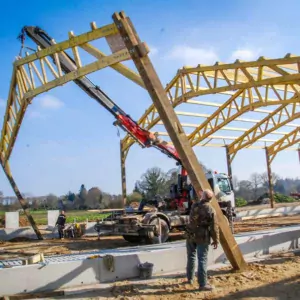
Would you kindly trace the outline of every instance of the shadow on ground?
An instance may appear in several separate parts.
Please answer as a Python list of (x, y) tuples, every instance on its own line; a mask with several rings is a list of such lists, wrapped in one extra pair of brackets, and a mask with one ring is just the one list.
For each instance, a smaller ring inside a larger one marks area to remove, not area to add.
[[(227, 290), (227, 295), (222, 296), (223, 292), (221, 288), (217, 286), (215, 292), (200, 292), (193, 286), (183, 284), (184, 278), (183, 274), (175, 277), (179, 280), (175, 283), (170, 283), (169, 279), (174, 279), (174, 276), (169, 276), (155, 277), (152, 282), (143, 282), (136, 280), (124, 285), (110, 286), (105, 288), (101, 288), (82, 290), (80, 294), (68, 295), (61, 297), (56, 297), (51, 299), (61, 299), (65, 298), (70, 299), (79, 299), (103, 297), (116, 297), (121, 295), (125, 297), (141, 296), (145, 299), (150, 296), (165, 297), (168, 299), (178, 300), (183, 298), (190, 299), (194, 294), (196, 298), (203, 295), (204, 299), (217, 300), (230, 300), (263, 299), (290, 300), (300, 300), (300, 274), (274, 282), (272, 282), (244, 290), (241, 288), (233, 287), (231, 291)], [(278, 258), (259, 263), (262, 265), (273, 265), (283, 263), (294, 258), (290, 257), (278, 257)], [(215, 277), (216, 276), (229, 275), (233, 273), (230, 270), (226, 269), (209, 271), (209, 276)], [(156, 282), (160, 279), (160, 283)]]

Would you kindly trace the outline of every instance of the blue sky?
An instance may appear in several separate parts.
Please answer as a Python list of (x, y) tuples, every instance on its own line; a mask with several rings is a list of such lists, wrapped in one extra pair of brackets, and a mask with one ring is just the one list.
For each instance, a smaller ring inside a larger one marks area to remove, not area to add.
[[(73, 30), (76, 35), (89, 30), (89, 23), (94, 20), (99, 26), (112, 23), (111, 17), (114, 12), (124, 10), (131, 18), (142, 40), (147, 42), (151, 49), (151, 58), (159, 76), (164, 85), (170, 81), (182, 65), (212, 64), (216, 61), (231, 62), (237, 58), (253, 60), (262, 55), (269, 57), (281, 57), (288, 53), (298, 54), (300, 46), (298, 36), (300, 3), (296, 1), (285, 1), (285, 9), (282, 9), (282, 1), (181, 1), (177, 0), (127, 1), (78, 1), (32, 1), (28, 2), (20, 1), (8, 1), (3, 7), (0, 23), (0, 60), (1, 64), (0, 81), (0, 115), (2, 123), (12, 70), (12, 63), (20, 48), (17, 36), (24, 25), (33, 25), (42, 27), (58, 42), (66, 39), (68, 31)], [(28, 109), (10, 160), (12, 171), (21, 191), (35, 195), (43, 195), (51, 192), (62, 194), (68, 191), (77, 191), (83, 182), (87, 187), (98, 186), (106, 192), (117, 193), (121, 192), (119, 145), (117, 130), (112, 124), (115, 118), (86, 95), (73, 82), (36, 98)], [(136, 120), (152, 102), (145, 91), (112, 70), (107, 69), (88, 76), (98, 85), (127, 112)], [(142, 149), (135, 144), (131, 149), (126, 162), (128, 192), (132, 190), (134, 183), (148, 167), (157, 166), (167, 170), (175, 166), (174, 162), (154, 149)], [(248, 178), (252, 172), (262, 172), (266, 170), (264, 150), (241, 150), (233, 161), (233, 172), (241, 179)], [(272, 166), (274, 171), (284, 177), (295, 177), (299, 175), (299, 165), (297, 152), (286, 151), (277, 156)], [(200, 160), (213, 169), (226, 172), (225, 149), (203, 148), (196, 147), (195, 151)], [(0, 170), (0, 188), (6, 195), (11, 195), (12, 191), (4, 174)], [(192, 124), (204, 120), (196, 118), (187, 120)], [(210, 111), (198, 111), (206, 114)]]

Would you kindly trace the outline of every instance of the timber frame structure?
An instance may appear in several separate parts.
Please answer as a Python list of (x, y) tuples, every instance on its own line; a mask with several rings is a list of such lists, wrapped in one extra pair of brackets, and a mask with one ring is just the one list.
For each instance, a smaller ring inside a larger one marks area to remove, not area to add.
[[(299, 124), (294, 122), (299, 119), (300, 71), (300, 57), (291, 55), (278, 59), (268, 59), (261, 57), (257, 61), (247, 62), (236, 61), (230, 64), (217, 63), (212, 66), (185, 67), (180, 69), (164, 90), (147, 55), (149, 51), (146, 45), (141, 42), (130, 20), (124, 13), (113, 15), (114, 23), (98, 28), (95, 22), (91, 23), (91, 31), (76, 36), (70, 31), (68, 40), (40, 50), (23, 58), (18, 57), (14, 64), (11, 82), (0, 142), (0, 163), (37, 235), (41, 236), (31, 216), (26, 203), (18, 189), (9, 167), (9, 159), (27, 108), (36, 96), (73, 80), (107, 67), (112, 68), (141, 87), (146, 89), (154, 102), (137, 123), (147, 130), (154, 129), (155, 125), (164, 125), (190, 176), (193, 185), (198, 189), (210, 187), (192, 149), (194, 145), (207, 146), (225, 146), (229, 173), (231, 176), (231, 163), (237, 152), (244, 148), (259, 148), (263, 146), (252, 146), (256, 141), (271, 142), (271, 145), (265, 146), (269, 173), (271, 174), (270, 165), (277, 153), (284, 149), (296, 149), (291, 147), (300, 142)], [(214, 197), (212, 204), (216, 210), (220, 224), (221, 243), (229, 260), (236, 269), (244, 269), (245, 262)], [(126, 136), (121, 142), (122, 184), (124, 200), (126, 197), (125, 160), (129, 149), (135, 142), (130, 136)], [(67, 50), (72, 52), (77, 69), (67, 74), (63, 74), (57, 54)], [(183, 104), (192, 104), (203, 107), (216, 107), (215, 111), (209, 114), (180, 112), (173, 110)], [(90, 43), (104, 37), (107, 41), (112, 52), (108, 57)], [(206, 118), (201, 124), (185, 124), (178, 119), (180, 115)], [(221, 95), (227, 97), (226, 101), (220, 102), (197, 101), (193, 97)], [(227, 130), (244, 132), (240, 137), (214, 136), (217, 130)], [(268, 115), (260, 120), (244, 119), (239, 116), (248, 112), (258, 112)], [(233, 121), (256, 123), (253, 127), (246, 129), (226, 126)], [(135, 62), (138, 73), (120, 63), (131, 59)], [(80, 50), (95, 60), (91, 63), (84, 64), (80, 54)], [(278, 140), (263, 140), (266, 134), (275, 134), (283, 136)], [(218, 144), (210, 143), (213, 139), (234, 140), (230, 143)], [(293, 127), (291, 132), (275, 132), (282, 127)], [(185, 134), (183, 127), (194, 128), (191, 133)], [(265, 106), (276, 107), (272, 110), (261, 109)], [(272, 182), (270, 175), (270, 188)]]
[[(172, 105), (178, 117), (201, 118), (205, 120), (196, 124), (181, 122), (186, 131), (191, 131), (187, 136), (191, 146), (212, 147), (225, 147), (226, 153), (228, 175), (232, 176), (231, 163), (238, 152), (243, 149), (265, 149), (268, 174), (269, 178), (269, 190), (271, 201), (271, 207), (274, 207), (273, 183), (272, 179), (271, 164), (278, 153), (283, 150), (297, 150), (296, 144), (300, 143), (300, 57), (288, 54), (284, 57), (277, 59), (268, 59), (261, 57), (255, 61), (245, 62), (237, 60), (233, 63), (224, 64), (219, 62), (211, 66), (198, 65), (197, 67), (184, 67), (178, 71), (175, 77), (166, 85), (165, 90)], [(167, 132), (161, 132), (159, 126), (163, 124), (153, 103), (139, 119), (138, 124), (143, 128), (156, 131), (163, 136), (168, 136)], [(121, 142), (123, 190), (123, 197), (126, 197), (125, 160), (130, 148), (135, 142), (128, 134)], [(176, 109), (187, 104), (192, 105), (205, 111), (206, 107), (215, 108), (209, 113), (200, 113), (181, 111)], [(238, 136), (220, 135), (215, 135), (217, 131), (243, 132)], [(250, 124), (255, 124), (251, 127), (245, 128), (229, 125), (235, 122)], [(254, 112), (265, 116), (253, 119)], [(244, 118), (240, 116), (251, 113), (251, 118)], [(282, 127), (287, 131), (277, 131)], [(205, 101), (209, 95), (211, 101)], [(221, 140), (222, 142), (212, 143), (216, 140)], [(215, 102), (211, 100), (219, 96)]]
[[(13, 66), (13, 71), (4, 119), (0, 143), (0, 162), (7, 177), (18, 199), (39, 239), (42, 237), (29, 211), (28, 207), (13, 178), (9, 165), (9, 159), (27, 108), (36, 96), (71, 81), (109, 66), (147, 90), (159, 112), (177, 151), (195, 187), (199, 190), (209, 187), (206, 177), (197, 160), (192, 148), (189, 144), (179, 121), (169, 101), (161, 83), (154, 69), (148, 56), (149, 49), (146, 44), (141, 42), (130, 19), (122, 12), (113, 14), (114, 23), (98, 28), (95, 22), (91, 23), (91, 31), (77, 36), (70, 32), (68, 40), (58, 43), (52, 40), (54, 44), (43, 49), (39, 49), (34, 53), (23, 58), (18, 57)], [(225, 253), (234, 269), (242, 270), (246, 268), (246, 263), (214, 196), (211, 205), (215, 207), (220, 229), (220, 239)], [(57, 54), (62, 54), (67, 50), (72, 51), (77, 70), (64, 74)], [(107, 56), (89, 42), (105, 37), (113, 54)], [(94, 62), (84, 65), (79, 52), (79, 48), (94, 58)], [(133, 60), (139, 74), (120, 63), (129, 59)]]

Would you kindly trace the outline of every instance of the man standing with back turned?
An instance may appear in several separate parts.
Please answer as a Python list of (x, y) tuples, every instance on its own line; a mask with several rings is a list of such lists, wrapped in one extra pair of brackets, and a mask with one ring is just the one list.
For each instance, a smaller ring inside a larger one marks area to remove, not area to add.
[(219, 229), (215, 211), (209, 204), (213, 196), (213, 191), (207, 189), (202, 192), (202, 197), (192, 205), (190, 213), (190, 220), (186, 230), (187, 238), (186, 242), (187, 252), (187, 275), (188, 283), (192, 284), (195, 273), (195, 268), (196, 252), (198, 259), (198, 282), (200, 290), (209, 291), (213, 289), (213, 287), (207, 283), (207, 262), (209, 247), (212, 238), (212, 244), (216, 250), (219, 243)]
[(59, 216), (58, 217), (58, 218), (55, 225), (56, 226), (58, 227), (59, 238), (62, 239), (64, 238), (64, 230), (65, 226), (66, 218), (65, 212), (62, 210)]

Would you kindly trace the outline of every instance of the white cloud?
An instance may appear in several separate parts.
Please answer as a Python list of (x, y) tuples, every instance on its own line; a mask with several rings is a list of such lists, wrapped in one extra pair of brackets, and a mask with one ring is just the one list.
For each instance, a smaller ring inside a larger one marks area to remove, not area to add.
[(238, 59), (247, 61), (256, 60), (257, 60), (261, 51), (260, 49), (254, 50), (252, 50), (244, 48), (245, 49), (238, 49), (233, 52), (231, 56), (230, 60), (234, 60)]
[(53, 96), (49, 95), (44, 95), (39, 99), (40, 103), (41, 106), (46, 109), (58, 109), (65, 105), (64, 104), (64, 103), (57, 98)]
[(167, 58), (170, 59), (179, 61), (183, 64), (186, 65), (190, 65), (192, 66), (200, 64), (214, 64), (215, 62), (219, 60), (218, 56), (215, 51), (211, 48), (206, 49), (204, 48), (198, 48), (182, 45), (178, 46), (176, 46), (167, 54)]

